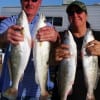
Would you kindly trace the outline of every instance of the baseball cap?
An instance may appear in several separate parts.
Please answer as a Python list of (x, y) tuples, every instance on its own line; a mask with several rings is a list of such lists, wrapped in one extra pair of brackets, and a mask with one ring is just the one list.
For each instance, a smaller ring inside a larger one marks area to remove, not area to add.
[(73, 6), (77, 6), (83, 11), (86, 13), (87, 13), (87, 9), (85, 3), (84, 3), (80, 1), (73, 1), (73, 2), (69, 4), (66, 10), (67, 13), (69, 13)]

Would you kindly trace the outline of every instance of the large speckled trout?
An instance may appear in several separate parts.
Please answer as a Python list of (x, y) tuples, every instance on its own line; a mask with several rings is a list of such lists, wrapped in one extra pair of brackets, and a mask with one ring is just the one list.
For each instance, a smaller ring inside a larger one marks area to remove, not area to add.
[(15, 99), (17, 95), (18, 88), (19, 82), (21, 78), (24, 73), (24, 71), (27, 65), (29, 59), (31, 47), (31, 38), (29, 28), (27, 17), (24, 11), (22, 9), (22, 12), (20, 13), (18, 18), (16, 24), (22, 26), (23, 28), (22, 32), (21, 32), (24, 36), (24, 41), (19, 42), (18, 46), (17, 44), (16, 46), (11, 44), (11, 55), (9, 59), (10, 61), (10, 69), (12, 81), (12, 83), (11, 87), (6, 90), (3, 95), (8, 98), (10, 99), (8, 100), (15, 100)]
[(86, 48), (87, 43), (94, 40), (94, 37), (91, 31), (88, 31), (84, 38), (83, 43), (82, 52), (82, 56), (83, 66), (85, 78), (87, 85), (87, 90), (88, 88), (87, 93), (87, 95), (86, 100), (95, 100), (94, 94), (94, 90), (96, 86), (95, 86), (97, 83), (98, 67), (98, 57), (97, 56), (93, 56), (89, 54), (87, 54), (86, 50), (85, 46)]
[(38, 41), (38, 39), (36, 37), (38, 30), (43, 27), (46, 26), (45, 20), (45, 16), (42, 14), (40, 14), (36, 27), (35, 31), (34, 42), (33, 56), (35, 68), (35, 75), (36, 83), (40, 85), (41, 95), (42, 96), (46, 96), (48, 93), (46, 89), (47, 80), (48, 72), (48, 66), (49, 68), (48, 62), (49, 58), (50, 44), (48, 41), (44, 41), (42, 42)]
[(76, 70), (77, 62), (77, 49), (76, 44), (72, 35), (70, 31), (66, 31), (66, 34), (65, 32), (64, 37), (62, 41), (64, 42), (62, 43), (69, 45), (69, 50), (71, 54), (72, 55), (68, 58), (63, 59), (60, 64), (58, 71), (58, 89), (60, 97), (60, 100), (67, 100), (67, 96), (71, 93), (72, 87), (74, 83)]

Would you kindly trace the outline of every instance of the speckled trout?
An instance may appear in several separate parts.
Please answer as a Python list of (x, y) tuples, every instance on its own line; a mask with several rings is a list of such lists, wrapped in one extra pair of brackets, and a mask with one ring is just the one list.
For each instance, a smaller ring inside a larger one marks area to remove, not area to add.
[(60, 97), (60, 100), (67, 100), (67, 96), (71, 93), (73, 84), (74, 84), (76, 70), (77, 62), (77, 49), (76, 44), (72, 35), (70, 31), (66, 31), (63, 38), (62, 43), (69, 45), (69, 49), (71, 56), (68, 58), (63, 59), (60, 64), (58, 71), (58, 89)]
[(83, 42), (82, 51), (82, 56), (83, 66), (85, 78), (87, 85), (87, 95), (86, 100), (95, 100), (94, 94), (94, 90), (96, 86), (97, 82), (98, 72), (98, 57), (97, 56), (93, 56), (89, 54), (87, 54), (86, 50), (85, 46), (86, 48), (87, 43), (94, 40), (94, 37), (91, 31), (88, 31), (84, 38)]
[(21, 32), (24, 36), (24, 41), (19, 42), (18, 46), (17, 44), (16, 46), (11, 44), (11, 55), (9, 59), (10, 61), (10, 69), (12, 81), (12, 83), (11, 87), (7, 89), (3, 95), (8, 98), (10, 99), (8, 100), (15, 100), (15, 99), (17, 95), (17, 93), (19, 82), (21, 78), (24, 73), (24, 71), (27, 65), (29, 59), (31, 47), (31, 38), (29, 28), (27, 17), (24, 11), (22, 10), (23, 11), (19, 14), (16, 24), (22, 26), (23, 28), (22, 32)]
[(48, 93), (46, 89), (47, 80), (48, 72), (48, 67), (49, 67), (48, 63), (49, 57), (50, 47), (50, 43), (47, 41), (40, 42), (36, 37), (38, 30), (43, 27), (46, 26), (45, 20), (46, 20), (44, 15), (42, 14), (40, 14), (39, 17), (36, 27), (35, 31), (35, 35), (33, 41), (34, 41), (33, 56), (35, 68), (35, 79), (37, 84), (39, 84), (41, 92), (41, 96), (46, 96)]

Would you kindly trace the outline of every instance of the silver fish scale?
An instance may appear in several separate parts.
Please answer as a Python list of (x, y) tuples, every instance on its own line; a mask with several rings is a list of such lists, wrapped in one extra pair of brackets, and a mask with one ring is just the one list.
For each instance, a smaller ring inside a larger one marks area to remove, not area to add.
[(86, 99), (89, 100), (95, 98), (94, 95), (94, 90), (96, 87), (97, 82), (98, 80), (97, 81), (98, 75), (98, 57), (97, 56), (93, 56), (89, 54), (87, 54), (86, 50), (85, 46), (86, 48), (87, 43), (94, 40), (94, 35), (93, 37), (92, 31), (88, 31), (85, 36), (83, 40), (82, 50), (82, 54), (83, 68), (84, 70), (85, 80), (87, 84), (87, 95)]
[[(24, 11), (22, 10), (17, 20), (16, 24), (22, 26), (23, 28), (22, 34), (24, 35), (24, 40), (22, 41), (20, 41), (18, 45), (12, 45), (11, 43), (11, 55), (9, 59), (10, 63), (9, 65), (10, 67), (9, 66), (11, 73), (12, 83), (11, 87), (6, 90), (3, 94), (3, 96), (9, 99), (10, 100), (15, 100), (15, 99), (17, 95), (18, 88), (19, 82), (21, 78), (24, 73), (24, 71), (27, 65), (29, 59), (31, 48), (31, 37), (30, 33), (29, 28), (27, 17)], [(13, 95), (12, 91), (16, 91), (15, 95), (14, 93)]]
[(66, 100), (67, 98), (67, 97), (71, 91), (72, 89), (72, 87), (74, 83), (75, 75), (76, 71), (77, 59), (77, 49), (76, 44), (70, 31), (69, 31), (65, 33), (64, 36), (63, 42), (64, 44), (68, 44), (69, 46), (69, 50), (71, 54), (72, 55), (68, 58), (65, 58), (65, 59), (61, 61), (58, 71), (58, 89), (60, 97), (60, 100)]
[(45, 41), (41, 42), (37, 40), (36, 36), (39, 29), (45, 26), (46, 26), (45, 20), (45, 16), (42, 14), (40, 14), (39, 19), (36, 26), (35, 31), (34, 29), (35, 34), (33, 39), (34, 41), (33, 56), (35, 68), (35, 79), (37, 84), (39, 84), (40, 88), (41, 92), (40, 90), (42, 96), (49, 94), (48, 93), (47, 89), (46, 91), (47, 78), (48, 74), (48, 70), (49, 66), (47, 62), (48, 62), (49, 58), (50, 44), (48, 41)]

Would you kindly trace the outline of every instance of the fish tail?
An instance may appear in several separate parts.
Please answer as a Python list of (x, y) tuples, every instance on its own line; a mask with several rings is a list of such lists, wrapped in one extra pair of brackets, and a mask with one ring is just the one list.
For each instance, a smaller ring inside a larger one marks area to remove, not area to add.
[(86, 100), (96, 100), (94, 94), (91, 95), (87, 94)]
[(45, 95), (41, 95), (39, 100), (49, 100), (47, 99), (51, 97), (49, 93), (47, 92), (46, 91)]
[(49, 96), (50, 95), (46, 89), (44, 88), (42, 88), (41, 91), (41, 96)]
[(9, 100), (16, 100), (17, 94), (18, 91), (14, 88), (11, 87), (9, 88), (2, 94), (3, 96), (4, 97), (8, 99)]
[(60, 100), (67, 100), (68, 94), (65, 95), (61, 97), (60, 96)]
[(69, 90), (69, 91), (65, 93), (64, 98), (61, 100), (67, 100), (68, 95), (71, 95), (72, 93), (72, 89)]

